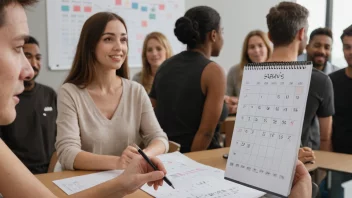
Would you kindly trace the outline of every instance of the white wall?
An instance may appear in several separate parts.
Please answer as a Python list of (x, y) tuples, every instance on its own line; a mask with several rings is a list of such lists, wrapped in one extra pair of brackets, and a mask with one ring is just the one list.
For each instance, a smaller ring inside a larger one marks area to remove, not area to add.
[(257, 29), (267, 32), (266, 16), (270, 8), (282, 1), (283, 0), (214, 0), (186, 0), (186, 8), (190, 8), (194, 6), (201, 5), (206, 5), (214, 8), (220, 13), (222, 21), (222, 25), (224, 28), (224, 45), (221, 53), (219, 57), (212, 59), (222, 66), (225, 70), (227, 72), (230, 67), (238, 63), (240, 59), (242, 49), (243, 41), (248, 32)]
[[(42, 67), (40, 71), (39, 75), (36, 80), (40, 83), (47, 85), (57, 90), (60, 86), (68, 74), (68, 71), (51, 71), (48, 66), (48, 60), (47, 31), (46, 8), (46, 0), (42, 0), (37, 3), (35, 7), (28, 8), (26, 11), (29, 25), (30, 34), (36, 38), (39, 42), (42, 55)], [(51, 23), (55, 23), (54, 21)]]
[[(280, 2), (282, 0), (210, 0), (186, 0), (185, 7), (186, 5), (186, 10), (194, 6), (201, 5), (211, 6), (219, 12), (221, 16), (224, 29), (224, 46), (220, 56), (213, 59), (218, 63), (227, 71), (230, 67), (239, 62), (243, 39), (248, 32), (254, 29), (260, 29), (267, 32), (266, 19), (265, 17), (269, 10), (269, 8)], [(30, 30), (30, 34), (37, 38), (40, 44), (41, 51), (43, 55), (43, 65), (37, 80), (39, 82), (50, 86), (57, 90), (60, 86), (67, 75), (69, 71), (52, 71), (47, 67), (48, 63), (47, 56), (48, 58), (47, 47), (47, 34), (46, 27), (47, 29), (46, 12), (46, 0), (41, 0), (36, 6), (27, 10), (28, 21)], [(138, 69), (131, 69), (131, 77), (140, 70)]]

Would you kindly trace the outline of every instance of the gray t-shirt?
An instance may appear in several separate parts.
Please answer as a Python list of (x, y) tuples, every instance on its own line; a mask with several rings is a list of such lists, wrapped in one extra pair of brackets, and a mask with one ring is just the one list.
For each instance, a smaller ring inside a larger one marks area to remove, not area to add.
[(141, 78), (142, 72), (140, 72), (136, 73), (133, 77), (132, 80), (141, 84)]
[(320, 149), (320, 133), (313, 127), (316, 122), (315, 117), (328, 117), (334, 115), (333, 90), (332, 83), (329, 77), (325, 74), (317, 69), (313, 68), (310, 85), (309, 92), (307, 100), (306, 110), (304, 120), (301, 140), (302, 146), (306, 146), (315, 149)]
[[(312, 138), (312, 139), (316, 139), (320, 138), (320, 130), (318, 117), (316, 116), (314, 120), (315, 121), (311, 123), (310, 130)], [(328, 75), (333, 72), (338, 70), (340, 69), (336, 66), (332, 64), (328, 61), (322, 71), (324, 73), (327, 75)], [(307, 59), (307, 54), (300, 54), (302, 55), (298, 56), (298, 61), (306, 61)], [(318, 145), (313, 145), (314, 148), (312, 149), (320, 149)], [(311, 147), (312, 147), (312, 145), (308, 146)]]
[(227, 84), (226, 95), (230, 96), (234, 96), (239, 97), (241, 85), (239, 81), (239, 79), (242, 74), (239, 63), (238, 65), (232, 66), (229, 70), (227, 76)]

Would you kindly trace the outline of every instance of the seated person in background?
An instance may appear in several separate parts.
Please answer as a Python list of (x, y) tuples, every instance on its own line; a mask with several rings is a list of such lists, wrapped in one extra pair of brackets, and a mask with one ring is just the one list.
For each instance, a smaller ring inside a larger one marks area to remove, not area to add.
[(328, 61), (331, 55), (332, 46), (333, 38), (331, 30), (328, 28), (318, 28), (313, 31), (310, 35), (310, 39), (308, 44), (306, 48), (307, 52), (307, 57), (308, 61), (312, 61), (313, 63), (314, 68), (315, 68), (319, 70), (328, 75), (329, 74), (333, 72), (338, 70), (339, 68), (333, 65)]
[[(341, 38), (343, 45), (343, 51), (345, 59), (348, 65), (346, 68), (337, 71), (329, 75), (333, 84), (334, 91), (334, 95), (335, 113), (333, 117), (333, 130), (332, 139), (333, 151), (341, 153), (352, 154), (352, 148), (351, 144), (352, 138), (352, 124), (351, 120), (352, 116), (352, 103), (351, 105), (352, 97), (352, 31), (352, 25), (343, 31)], [(332, 171), (332, 185), (331, 192), (332, 198), (343, 198), (343, 189), (341, 185), (342, 183), (347, 181), (352, 180), (352, 174), (348, 174), (341, 172), (336, 172)]]
[(167, 59), (172, 56), (172, 47), (167, 39), (162, 33), (158, 32), (153, 32), (148, 34), (145, 39), (143, 44), (142, 57), (142, 71), (134, 75), (133, 80), (143, 85), (148, 94), (150, 92), (154, 79), (155, 74), (160, 65)]
[(240, 63), (236, 65), (231, 67), (227, 75), (227, 87), (225, 99), (225, 103), (227, 103), (229, 110), (229, 114), (235, 114), (237, 111), (238, 97), (239, 97), (241, 85), (244, 66), (249, 63), (259, 63), (267, 61), (269, 57), (270, 58), (272, 51), (269, 39), (268, 40), (267, 34), (260, 30), (255, 30), (248, 33), (243, 43), (241, 58)]
[[(19, 102), (18, 95), (21, 94), (24, 88), (23, 81), (26, 79), (32, 79), (34, 75), (33, 70), (25, 56), (22, 50), (25, 40), (28, 34), (27, 18), (23, 7), (31, 5), (37, 0), (2, 0), (0, 4), (0, 14), (1, 18), (0, 23), (0, 80), (1, 84), (0, 89), (0, 125), (7, 125), (15, 121), (16, 113), (15, 105)], [(163, 183), (162, 179), (167, 172), (161, 162), (155, 157), (150, 158), (160, 171), (154, 171), (150, 165), (140, 155), (132, 160), (130, 164), (120, 176), (91, 188), (68, 197), (122, 197), (137, 190), (146, 183), (153, 184), (156, 190)], [(43, 197), (47, 198), (56, 196), (48, 189), (37, 179), (29, 171), (6, 145), (0, 138), (0, 193), (5, 197)], [(298, 188), (300, 182), (304, 182), (303, 177), (297, 184)], [(299, 192), (303, 190), (300, 186)]]
[[(320, 28), (313, 30), (310, 36), (308, 45), (306, 47), (307, 55), (307, 59), (313, 62), (313, 67), (319, 70), (328, 75), (330, 73), (338, 69), (338, 67), (334, 66), (328, 61), (331, 54), (333, 38), (331, 30), (328, 28)], [(320, 132), (319, 121), (323, 122), (327, 121), (323, 118), (319, 119), (316, 115), (312, 122), (310, 128), (311, 133), (311, 137), (316, 137), (317, 141), (320, 136)], [(302, 162), (310, 161), (308, 159), (315, 159), (314, 152), (308, 147), (305, 147), (300, 150), (305, 152), (300, 152), (301, 156), (307, 156), (300, 159), (306, 159)], [(329, 128), (323, 130), (323, 134), (329, 134)], [(320, 148), (314, 145), (314, 149), (318, 149)], [(308, 146), (310, 145), (305, 145)]]
[(51, 157), (55, 149), (56, 128), (57, 108), (56, 102), (57, 96), (54, 90), (49, 87), (36, 82), (34, 81), (38, 75), (41, 68), (41, 55), (38, 42), (34, 37), (29, 37), (26, 41), (23, 47), (23, 51), (34, 71), (34, 75), (32, 79), (28, 78), (24, 80), (24, 85), (25, 89), (23, 93), (18, 96), (20, 100), (19, 104), (16, 107), (17, 116), (14, 122), (9, 125), (0, 127), (0, 136), (7, 145), (12, 151), (33, 174), (47, 173)]
[(144, 145), (146, 154), (152, 156), (168, 152), (168, 139), (159, 124), (155, 116), (154, 111), (147, 93), (141, 85), (128, 79), (128, 68), (127, 61), (128, 43), (126, 26), (124, 20), (116, 14), (108, 12), (101, 12), (90, 17), (83, 26), (72, 68), (58, 94), (58, 110), (56, 148), (59, 160), (64, 169), (101, 170), (108, 170), (125, 168), (138, 153), (136, 149), (129, 145), (133, 143)]
[(224, 105), (225, 85), (226, 85), (224, 72), (221, 66), (210, 60), (210, 56), (218, 56), (223, 45), (222, 28), (220, 25), (220, 16), (218, 12), (212, 8), (205, 6), (198, 6), (188, 10), (183, 17), (179, 18), (176, 22), (174, 32), (179, 41), (187, 45), (187, 50), (180, 53), (166, 60), (160, 67), (156, 74), (150, 95), (151, 100), (154, 107), (155, 113), (161, 126), (168, 135), (169, 139), (181, 144), (181, 152), (186, 152), (203, 150), (219, 147), (219, 143), (214, 136), (214, 132), (222, 111)]

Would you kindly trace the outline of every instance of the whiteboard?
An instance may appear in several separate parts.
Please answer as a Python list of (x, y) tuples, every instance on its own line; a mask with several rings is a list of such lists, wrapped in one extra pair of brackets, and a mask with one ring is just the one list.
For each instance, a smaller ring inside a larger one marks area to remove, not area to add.
[(109, 11), (120, 15), (126, 22), (129, 40), (129, 50), (128, 55), (129, 67), (141, 67), (141, 55), (144, 39), (147, 34), (154, 31), (158, 31), (164, 34), (170, 42), (175, 54), (185, 49), (184, 45), (179, 42), (173, 32), (175, 23), (178, 18), (184, 15), (185, 7), (185, 0), (47, 0), (48, 49), (48, 57), (49, 67), (53, 70), (67, 70), (71, 68), (72, 63), (75, 53), (81, 30), (84, 23), (90, 16), (98, 12)]

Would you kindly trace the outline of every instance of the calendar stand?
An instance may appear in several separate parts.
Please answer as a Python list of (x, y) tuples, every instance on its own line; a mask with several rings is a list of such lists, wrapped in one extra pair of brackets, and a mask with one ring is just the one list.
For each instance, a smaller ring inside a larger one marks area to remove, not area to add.
[(286, 197), (289, 195), (291, 187), (297, 159), (297, 155), (300, 145), (302, 129), (312, 69), (312, 62), (277, 62), (273, 63), (259, 63), (249, 64), (244, 67), (244, 71), (236, 119), (225, 176), (225, 179), (279, 196)]

